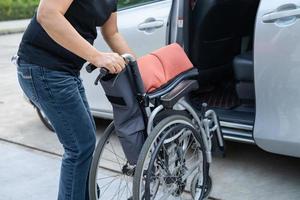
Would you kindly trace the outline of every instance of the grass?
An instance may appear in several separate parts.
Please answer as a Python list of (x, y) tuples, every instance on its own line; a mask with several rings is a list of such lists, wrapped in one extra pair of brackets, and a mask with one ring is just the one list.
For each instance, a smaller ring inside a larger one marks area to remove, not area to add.
[(0, 0), (0, 21), (7, 20), (21, 19), (30, 18), (33, 16), (35, 11), (38, 6), (39, 2), (39, 0)]

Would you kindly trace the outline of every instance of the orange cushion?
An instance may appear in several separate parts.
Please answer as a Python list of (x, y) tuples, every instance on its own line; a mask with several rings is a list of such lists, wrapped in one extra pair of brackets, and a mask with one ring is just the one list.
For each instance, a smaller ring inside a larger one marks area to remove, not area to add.
[(185, 53), (181, 46), (176, 43), (169, 45), (159, 49), (149, 54), (139, 58), (137, 62), (138, 62), (139, 70), (144, 83), (145, 91), (150, 92), (158, 88), (169, 81), (175, 77), (179, 74), (192, 68), (193, 65)]

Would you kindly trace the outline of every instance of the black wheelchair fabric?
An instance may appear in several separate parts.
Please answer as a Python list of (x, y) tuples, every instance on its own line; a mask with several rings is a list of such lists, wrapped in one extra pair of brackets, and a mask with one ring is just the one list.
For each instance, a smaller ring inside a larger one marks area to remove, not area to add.
[(135, 165), (137, 161), (140, 151), (144, 143), (145, 139), (145, 125), (143, 115), (139, 104), (136, 97), (130, 77), (127, 70), (126, 70), (117, 75), (112, 75), (110, 74), (106, 76), (101, 80), (101, 84), (105, 92), (108, 99), (112, 105), (113, 109), (114, 122), (115, 126), (116, 133), (121, 143), (123, 150), (128, 161), (131, 165)]

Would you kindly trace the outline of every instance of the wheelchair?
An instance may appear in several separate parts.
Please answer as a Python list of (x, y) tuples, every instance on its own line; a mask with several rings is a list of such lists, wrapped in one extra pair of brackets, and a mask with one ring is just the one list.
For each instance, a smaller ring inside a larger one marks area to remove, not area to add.
[[(131, 76), (135, 96), (142, 112), (143, 118), (145, 125), (145, 131), (140, 134), (145, 134), (145, 141), (140, 151), (137, 163), (135, 167), (131, 169), (127, 167), (127, 160), (117, 135), (114, 121), (107, 127), (97, 145), (94, 154), (89, 176), (89, 194), (91, 200), (104, 199), (129, 199), (138, 200), (143, 199), (147, 200), (162, 199), (190, 199), (201, 200), (208, 197), (212, 183), (209, 173), (210, 164), (212, 161), (212, 153), (213, 140), (217, 141), (218, 147), (224, 151), (224, 142), (218, 119), (216, 113), (212, 110), (207, 110), (205, 102), (201, 111), (195, 109), (190, 105), (188, 96), (191, 92), (198, 89), (199, 85), (197, 80), (198, 72), (197, 68), (192, 68), (179, 74), (160, 87), (150, 92), (144, 92), (143, 84), (136, 60), (130, 55), (123, 55), (127, 64), (125, 69)], [(100, 68), (100, 72), (94, 84), (106, 76), (107, 72), (104, 68)], [(89, 64), (86, 68), (89, 73), (97, 68)]]

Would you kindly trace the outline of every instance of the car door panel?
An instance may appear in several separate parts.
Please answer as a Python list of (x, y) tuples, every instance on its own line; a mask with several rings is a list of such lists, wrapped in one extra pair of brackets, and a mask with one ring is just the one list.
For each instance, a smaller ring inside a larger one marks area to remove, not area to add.
[[(171, 0), (163, 0), (165, 1), (160, 1), (130, 8), (118, 11), (118, 28), (122, 35), (128, 43), (131, 49), (135, 52), (137, 56), (141, 56), (165, 45), (166, 43), (166, 36), (168, 16), (171, 8)], [(95, 86), (93, 83), (99, 72), (96, 69), (92, 74), (88, 74), (84, 69), (81, 72), (81, 76), (83, 80), (91, 110), (95, 116), (106, 118), (112, 118), (112, 108), (106, 97), (101, 85)], [(111, 51), (105, 42), (100, 32), (99, 31), (98, 36), (95, 42), (95, 47), (101, 51)]]
[(254, 138), (258, 146), (270, 152), (300, 157), (300, 133), (298, 129), (300, 122), (300, 87), (299, 89), (300, 81), (300, 26), (299, 13), (300, 0), (291, 0), (287, 2), (286, 0), (261, 0), (256, 23), (254, 51), (254, 65), (256, 100), (256, 117), (254, 131)]

